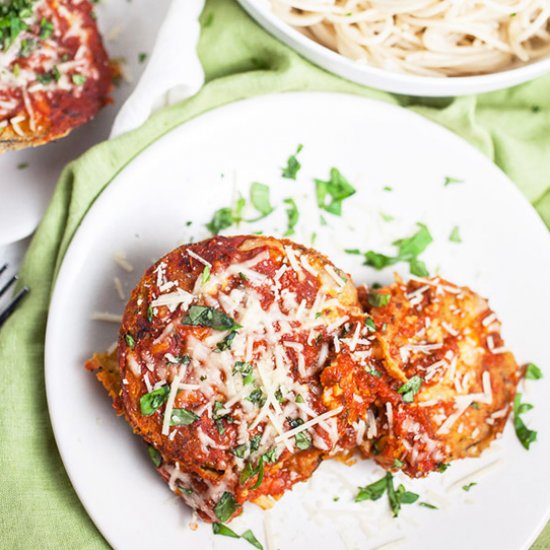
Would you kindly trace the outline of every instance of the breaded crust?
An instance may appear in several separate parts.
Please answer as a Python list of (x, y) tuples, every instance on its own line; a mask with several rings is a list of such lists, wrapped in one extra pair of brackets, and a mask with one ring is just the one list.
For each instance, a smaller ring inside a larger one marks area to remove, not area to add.
[[(360, 312), (357, 294), (349, 276), (336, 269), (323, 255), (286, 240), (263, 237), (216, 237), (172, 251), (149, 269), (131, 295), (123, 317), (119, 340), (119, 355), (123, 409), (134, 431), (160, 452), (164, 464), (161, 473), (191, 506), (197, 508), (205, 520), (216, 521), (215, 507), (224, 493), (230, 493), (239, 507), (245, 500), (265, 500), (266, 495), (277, 498), (295, 483), (310, 476), (324, 455), (333, 449), (340, 436), (337, 423), (320, 399), (319, 373), (333, 355), (333, 343), (350, 311)], [(153, 411), (142, 406), (154, 391), (160, 392), (159, 405)], [(173, 411), (185, 411), (183, 421), (174, 420)], [(312, 422), (312, 426), (301, 430), (300, 424)], [(299, 430), (290, 436), (281, 435), (292, 430)], [(327, 411), (330, 417), (317, 419)]]
[(44, 144), (67, 135), (72, 130), (93, 118), (100, 108), (110, 102), (112, 70), (98, 30), (91, 2), (87, 0), (76, 2), (68, 0), (40, 0), (30, 3), (30, 9), (23, 8), (20, 12), (14, 3), (10, 17), (23, 27), (13, 38), (6, 30), (5, 41), (0, 37), (1, 70), (0, 87), (0, 153)]

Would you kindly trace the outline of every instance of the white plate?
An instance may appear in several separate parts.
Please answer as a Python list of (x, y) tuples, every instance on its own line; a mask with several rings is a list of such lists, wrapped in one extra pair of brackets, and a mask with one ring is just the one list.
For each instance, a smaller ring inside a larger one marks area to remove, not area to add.
[(310, 39), (273, 14), (268, 0), (238, 0), (242, 7), (262, 26), (277, 38), (296, 50), (309, 60), (327, 70), (357, 83), (396, 93), (419, 96), (430, 96), (435, 97), (463, 95), (486, 92), (509, 87), (525, 82), (550, 71), (550, 57), (511, 69), (485, 75), (447, 78), (426, 77), (393, 72), (359, 63), (335, 52)]
[[(99, 112), (94, 120), (75, 130), (64, 139), (39, 147), (0, 155), (0, 245), (11, 243), (28, 236), (35, 230), (48, 204), (55, 185), (64, 166), (81, 155), (92, 146), (108, 138), (115, 117), (120, 107), (133, 90), (136, 82), (145, 66), (137, 57), (140, 52), (150, 53), (159, 27), (169, 6), (169, 0), (157, 0), (157, 7), (152, 11), (149, 0), (112, 0), (96, 5), (99, 24), (107, 51), (113, 59), (122, 59), (129, 81), (124, 81), (112, 92), (114, 102)], [(19, 165), (29, 165), (24, 169), (18, 169)]]
[[(181, 242), (208, 236), (204, 226), (216, 209), (230, 204), (238, 187), (245, 196), (252, 181), (271, 183), (273, 203), (279, 205), (283, 197), (294, 196), (300, 205), (301, 219), (295, 239), (309, 245), (312, 232), (318, 233), (316, 246), (354, 276), (357, 282), (390, 281), (391, 272), (377, 273), (361, 265), (360, 258), (342, 253), (342, 247), (385, 249), (393, 239), (411, 234), (419, 220), (427, 224), (436, 239), (423, 256), (429, 267), (460, 283), (470, 284), (489, 298), (504, 322), (505, 336), (519, 360), (550, 364), (547, 313), (550, 309), (550, 236), (538, 216), (509, 180), (481, 154), (449, 132), (405, 110), (353, 96), (318, 93), (294, 93), (242, 101), (211, 112), (177, 128), (143, 152), (115, 180), (91, 207), (66, 254), (51, 303), (46, 342), (46, 377), (49, 409), (60, 452), (74, 487), (94, 522), (113, 546), (119, 549), (163, 547), (194, 548), (247, 548), (246, 543), (212, 535), (210, 527), (202, 524), (196, 533), (188, 528), (190, 514), (154, 473), (142, 445), (122, 419), (116, 418), (101, 387), (82, 365), (94, 350), (104, 350), (116, 339), (116, 325), (90, 321), (92, 311), (122, 312), (123, 304), (114, 290), (113, 276), (121, 277), (128, 292), (148, 265)], [(357, 487), (378, 478), (382, 471), (365, 460), (352, 467), (325, 462), (310, 483), (299, 485), (266, 514), (252, 504), (232, 526), (240, 532), (249, 527), (264, 541), (264, 527), (273, 539), (269, 548), (370, 548), (403, 537), (400, 548), (417, 548), (420, 540), (424, 550), (478, 548), (527, 549), (546, 520), (550, 506), (550, 469), (546, 466), (550, 450), (550, 376), (539, 381), (527, 383), (526, 394), (536, 408), (525, 417), (529, 425), (539, 429), (539, 439), (528, 453), (517, 442), (512, 426), (484, 457), (456, 463), (444, 474), (404, 484), (441, 508), (435, 511), (417, 506), (406, 506), (398, 520), (390, 519), (385, 501), (355, 504), (352, 500)], [(337, 166), (358, 189), (356, 196), (345, 201), (343, 218), (324, 215), (330, 225), (322, 227), (312, 194), (314, 177), (326, 177), (330, 166)], [(299, 143), (305, 144), (299, 158), (303, 165), (298, 182), (280, 178), (280, 168)], [(285, 230), (286, 222), (282, 205), (265, 221), (240, 227), (236, 232)], [(111, 260), (116, 251), (124, 251), (137, 269), (128, 275)], [(461, 490), (461, 478), (493, 463), (486, 473), (473, 475), (478, 484), (469, 494)], [(464, 244), (449, 243), (448, 237), (455, 224), (460, 227)], [(443, 186), (445, 175), (463, 179), (465, 183)], [(380, 211), (395, 216), (393, 223), (381, 220)]]

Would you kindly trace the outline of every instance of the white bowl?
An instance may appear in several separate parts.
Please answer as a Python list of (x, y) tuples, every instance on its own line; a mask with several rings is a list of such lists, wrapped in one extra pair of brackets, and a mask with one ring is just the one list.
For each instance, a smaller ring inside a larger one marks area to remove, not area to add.
[(308, 38), (293, 28), (271, 12), (270, 6), (266, 0), (238, 0), (241, 5), (259, 24), (276, 37), (297, 51), (312, 62), (327, 70), (356, 83), (400, 94), (438, 97), (464, 95), (486, 92), (510, 87), (525, 82), (550, 71), (550, 57), (506, 70), (484, 75), (459, 77), (430, 77), (409, 75), (360, 64), (333, 51)]

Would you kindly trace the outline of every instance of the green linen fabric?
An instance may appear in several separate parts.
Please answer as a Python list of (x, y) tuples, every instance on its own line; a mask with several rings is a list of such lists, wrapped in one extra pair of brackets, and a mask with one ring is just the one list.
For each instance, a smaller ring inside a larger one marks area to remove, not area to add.
[[(174, 127), (206, 111), (226, 103), (255, 95), (296, 90), (318, 90), (354, 93), (410, 108), (461, 135), (499, 165), (516, 183), (550, 227), (550, 75), (509, 90), (456, 99), (423, 100), (394, 95), (361, 87), (329, 74), (306, 61), (258, 27), (238, 6), (234, 0), (208, 0), (202, 17), (203, 29), (198, 50), (208, 78), (205, 86), (196, 96), (157, 113), (139, 129), (93, 148), (63, 171), (46, 214), (35, 235), (21, 270), (22, 281), (32, 287), (32, 292), (0, 333), (0, 392), (2, 404), (0, 408), (0, 548), (53, 550), (66, 549), (95, 549), (109, 547), (83, 508), (70, 483), (58, 453), (48, 416), (43, 374), (44, 338), (49, 301), (56, 272), (76, 229), (97, 196), (128, 163), (146, 147)], [(532, 548), (550, 550), (550, 531), (548, 527)]]

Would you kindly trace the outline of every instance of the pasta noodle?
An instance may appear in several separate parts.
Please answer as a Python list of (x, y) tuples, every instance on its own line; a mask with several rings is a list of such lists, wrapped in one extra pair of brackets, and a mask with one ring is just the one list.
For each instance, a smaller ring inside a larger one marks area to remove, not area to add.
[(358, 62), (388, 70), (423, 76), (459, 76), (488, 73), (505, 69), (543, 57), (550, 53), (550, 0), (270, 0), (274, 13), (286, 22), (317, 42)]

